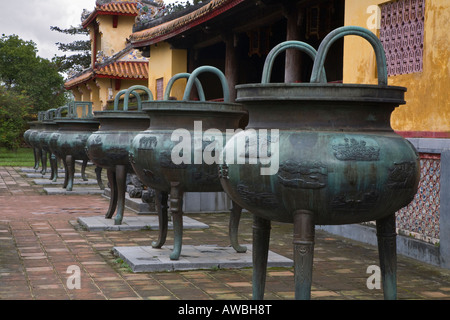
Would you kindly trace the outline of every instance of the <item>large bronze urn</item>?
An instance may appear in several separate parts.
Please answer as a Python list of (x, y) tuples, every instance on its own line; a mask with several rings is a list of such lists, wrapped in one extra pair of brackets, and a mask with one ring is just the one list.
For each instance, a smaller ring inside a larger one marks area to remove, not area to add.
[[(91, 102), (71, 102), (68, 106), (68, 112), (66, 116), (56, 116), (54, 120), (58, 126), (58, 130), (51, 135), (50, 140), (50, 149), (58, 158), (62, 159), (65, 170), (65, 177), (63, 187), (68, 191), (72, 191), (74, 182), (75, 164), (76, 159), (83, 162), (81, 171), (83, 180), (87, 180), (85, 173), (86, 166), (89, 159), (85, 150), (87, 140), (92, 133), (98, 130), (99, 123), (98, 120), (93, 118)], [(81, 114), (78, 113), (81, 108)]]
[(47, 171), (47, 160), (49, 160), (51, 172), (50, 176), (50, 180), (56, 181), (58, 176), (58, 166), (56, 157), (54, 153), (50, 149), (50, 139), (52, 134), (57, 130), (58, 126), (54, 120), (57, 109), (48, 109), (44, 114), (44, 118), (41, 122), (41, 129), (37, 137), (41, 151), (42, 167), (42, 174), (44, 175)]
[[(249, 123), (245, 131), (235, 135), (227, 144), (224, 150), (225, 163), (220, 167), (220, 178), (223, 188), (234, 201), (254, 214), (254, 249), (253, 299), (263, 299), (271, 220), (294, 224), (293, 234), (295, 277), (295, 291), (297, 299), (309, 299), (311, 287), (315, 225), (350, 224), (376, 220), (379, 253), (385, 299), (396, 299), (396, 247), (395, 212), (409, 203), (416, 193), (420, 174), (418, 154), (412, 145), (393, 131), (390, 125), (390, 117), (395, 108), (404, 103), (404, 95), (406, 88), (387, 85), (387, 78), (385, 54), (378, 38), (368, 30), (357, 27), (342, 27), (333, 31), (323, 40), (316, 54), (313, 48), (303, 42), (289, 42), (279, 45), (267, 56), (261, 84), (237, 85), (237, 101), (245, 106), (249, 113)], [(346, 35), (358, 35), (368, 40), (375, 50), (379, 85), (326, 83), (323, 66), (329, 47), (338, 39)], [(274, 57), (286, 48), (297, 48), (306, 52), (315, 59), (310, 83), (269, 83), (270, 70)], [(241, 151), (235, 152), (236, 145), (242, 145)]]
[[(153, 100), (153, 96), (151, 92), (147, 87), (139, 86), (133, 86), (128, 89), (120, 91), (115, 97), (114, 110), (100, 111), (94, 112), (94, 117), (99, 121), (100, 125), (99, 130), (92, 133), (87, 140), (86, 151), (91, 161), (96, 165), (107, 170), (107, 175), (111, 191), (110, 202), (108, 210), (105, 217), (109, 219), (113, 216), (116, 210), (115, 224), (119, 226), (122, 222), (125, 204), (126, 182), (127, 173), (134, 173), (129, 161), (129, 150), (132, 140), (138, 133), (147, 129), (150, 123), (148, 115), (142, 111), (142, 100), (138, 91), (143, 91), (148, 94), (149, 100)], [(130, 95), (135, 95), (137, 102), (137, 110), (129, 110), (128, 102)], [(124, 94), (124, 100), (123, 109), (119, 111), (119, 99)]]
[(38, 138), (39, 133), (43, 125), (42, 122), (45, 115), (45, 111), (38, 112), (38, 117), (36, 121), (32, 121), (28, 123), (30, 128), (24, 132), (24, 141), (33, 149), (34, 161), (34, 169), (37, 170), (39, 169), (39, 163), (41, 160), (42, 154), (42, 150), (39, 143)]
[[(156, 201), (160, 218), (160, 232), (158, 241), (153, 243), (154, 248), (159, 248), (165, 243), (167, 232), (167, 200), (170, 193), (170, 209), (172, 214), (174, 234), (174, 247), (169, 259), (178, 260), (181, 252), (183, 225), (182, 217), (183, 197), (183, 192), (218, 192), (223, 191), (217, 175), (217, 162), (212, 158), (219, 156), (220, 150), (216, 148), (224, 145), (226, 129), (238, 129), (239, 121), (246, 113), (241, 105), (230, 102), (228, 86), (224, 75), (216, 68), (205, 66), (196, 69), (190, 74), (179, 74), (170, 80), (165, 92), (165, 100), (147, 102), (143, 102), (143, 110), (150, 116), (150, 125), (148, 129), (138, 134), (133, 140), (130, 150), (131, 163), (136, 174), (143, 183), (153, 188), (158, 194)], [(197, 78), (202, 72), (210, 72), (218, 76), (223, 87), (224, 101), (220, 102), (205, 101), (203, 90)], [(233, 205), (230, 221), (230, 240), (235, 250), (239, 252), (245, 252), (246, 248), (239, 245), (237, 238), (238, 225), (240, 220), (241, 208)], [(188, 77), (187, 86), (182, 101), (168, 100), (173, 81), (183, 77)], [(200, 101), (189, 100), (190, 92), (196, 82)]]

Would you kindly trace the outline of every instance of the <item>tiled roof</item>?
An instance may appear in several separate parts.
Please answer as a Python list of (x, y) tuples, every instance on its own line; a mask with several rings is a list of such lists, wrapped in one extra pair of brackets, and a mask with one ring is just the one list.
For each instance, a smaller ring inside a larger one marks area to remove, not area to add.
[(73, 87), (81, 83), (86, 82), (92, 78), (93, 78), (94, 74), (94, 71), (91, 69), (89, 69), (87, 70), (75, 77), (68, 80), (64, 85), (66, 89), (72, 88)]
[(114, 62), (98, 69), (95, 72), (96, 75), (111, 77), (123, 78), (140, 79), (148, 79), (148, 62), (119, 61), (118, 62)]
[(134, 49), (129, 45), (127, 47), (114, 55), (106, 58), (101, 62), (96, 64), (94, 70), (92, 67), (83, 71), (65, 82), (65, 88), (68, 89), (80, 84), (96, 78), (134, 79), (148, 79), (148, 75), (149, 71), (148, 66), (148, 59), (141, 56), (138, 50)]
[(126, 0), (118, 1), (113, 1), (109, 3), (101, 4), (97, 4), (94, 11), (83, 21), (82, 25), (85, 27), (91, 23), (97, 16), (102, 14), (105, 15), (126, 15), (137, 16), (139, 12), (137, 8), (137, 1)]
[(186, 30), (207, 21), (244, 1), (245, 0), (213, 0), (196, 10), (186, 15), (166, 22), (148, 29), (147, 29), (133, 33), (130, 38), (131, 42), (134, 46), (138, 46), (144, 44), (146, 45), (165, 40)]
[(95, 78), (104, 78), (127, 79), (141, 79), (143, 80), (148, 79), (148, 62), (124, 61), (116, 61), (94, 69), (88, 69), (83, 73), (74, 78), (68, 80), (64, 85), (66, 89), (69, 89), (83, 83)]

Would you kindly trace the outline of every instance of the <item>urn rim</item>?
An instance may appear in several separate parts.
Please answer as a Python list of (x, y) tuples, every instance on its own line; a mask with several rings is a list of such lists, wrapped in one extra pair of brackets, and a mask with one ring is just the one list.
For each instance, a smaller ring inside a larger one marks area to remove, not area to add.
[(365, 84), (319, 83), (269, 83), (265, 84), (257, 83), (252, 84), (245, 84), (236, 86), (237, 95), (236, 102), (242, 103), (246, 103), (266, 101), (296, 101), (325, 102), (329, 101), (342, 102), (370, 102), (396, 104), (405, 104), (404, 96), (407, 88), (399, 86), (389, 86)]
[(163, 100), (159, 101), (153, 101), (143, 102), (142, 106), (142, 110), (146, 112), (164, 111), (171, 112), (205, 112), (228, 113), (239, 113), (246, 114), (245, 108), (242, 104), (236, 103), (223, 102), (211, 101), (197, 101), (175, 100)]

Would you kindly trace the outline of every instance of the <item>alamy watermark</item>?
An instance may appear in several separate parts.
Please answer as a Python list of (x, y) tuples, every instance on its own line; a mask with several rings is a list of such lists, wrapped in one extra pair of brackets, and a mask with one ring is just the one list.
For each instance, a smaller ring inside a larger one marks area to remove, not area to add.
[(379, 266), (375, 265), (371, 265), (367, 268), (366, 273), (371, 274), (367, 279), (366, 284), (367, 288), (371, 290), (376, 289), (381, 289), (381, 270)]
[(370, 15), (366, 21), (366, 25), (368, 29), (372, 30), (373, 29), (380, 29), (381, 12), (381, 8), (377, 5), (371, 5), (367, 7), (366, 12), (366, 13), (370, 14)]
[(75, 265), (70, 265), (67, 269), (66, 273), (71, 275), (67, 278), (66, 284), (67, 288), (71, 290), (76, 289), (81, 289), (81, 271), (79, 266)]
[[(226, 129), (225, 133), (215, 128), (211, 128), (204, 131), (202, 129), (202, 121), (194, 121), (194, 128), (193, 133), (186, 129), (181, 128), (174, 130), (171, 136), (171, 141), (178, 142), (173, 148), (171, 152), (171, 160), (175, 165), (186, 164), (223, 164), (225, 159), (226, 164), (261, 164), (260, 175), (273, 175), (277, 173), (279, 168), (279, 129), (249, 129), (245, 130), (239, 129)], [(226, 144), (226, 152), (223, 152)]]

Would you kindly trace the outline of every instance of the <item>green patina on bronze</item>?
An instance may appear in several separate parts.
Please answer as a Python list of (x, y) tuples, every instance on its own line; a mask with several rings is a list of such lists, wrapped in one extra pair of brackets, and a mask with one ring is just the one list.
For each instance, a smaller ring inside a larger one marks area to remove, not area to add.
[[(110, 204), (105, 216), (109, 220), (116, 213), (114, 224), (119, 225), (122, 223), (125, 205), (126, 181), (127, 173), (134, 173), (129, 161), (129, 148), (134, 137), (140, 132), (148, 128), (150, 120), (147, 114), (142, 111), (142, 101), (141, 96), (137, 91), (143, 91), (149, 95), (149, 101), (153, 101), (153, 96), (151, 92), (147, 87), (139, 86), (133, 86), (128, 89), (122, 90), (116, 95), (114, 103), (114, 110), (106, 111), (98, 111), (94, 112), (94, 118), (98, 120), (100, 125), (99, 130), (92, 133), (89, 137), (86, 144), (86, 152), (91, 161), (98, 166), (107, 170), (107, 175), (111, 191)], [(138, 105), (136, 110), (129, 110), (128, 106), (130, 95), (135, 96)], [(119, 111), (119, 98), (124, 95), (123, 109)]]
[(24, 134), (24, 140), (33, 150), (34, 158), (35, 162), (34, 169), (37, 170), (39, 169), (40, 164), (39, 164), (42, 158), (42, 150), (39, 145), (38, 136), (40, 131), (43, 126), (42, 122), (45, 115), (45, 111), (39, 111), (38, 114), (38, 120), (30, 122), (29, 121), (30, 129), (26, 130)]
[[(383, 49), (377, 37), (367, 30), (359, 27), (341, 27), (330, 33), (322, 42), (316, 54), (304, 43), (281, 45), (277, 49), (296, 48), (306, 51), (315, 60), (310, 83), (276, 84), (269, 83), (270, 58), (265, 64), (262, 83), (237, 85), (237, 102), (244, 104), (249, 113), (249, 123), (246, 129), (279, 129), (279, 154), (272, 154), (272, 158), (278, 155), (279, 169), (276, 174), (262, 176), (259, 171), (263, 165), (227, 163), (221, 167), (226, 169), (226, 175), (220, 178), (224, 189), (235, 202), (255, 215), (255, 238), (253, 246), (257, 259), (254, 265), (254, 299), (261, 299), (264, 294), (265, 271), (270, 221), (280, 221), (294, 224), (294, 250), (296, 299), (308, 299), (310, 295), (314, 238), (314, 225), (350, 224), (376, 220), (378, 227), (380, 262), (383, 274), (385, 298), (392, 299), (396, 297), (395, 271), (395, 226), (394, 213), (412, 200), (416, 192), (420, 176), (420, 167), (418, 155), (410, 143), (395, 133), (390, 126), (390, 116), (394, 109), (403, 104), (406, 88), (387, 85), (386, 63)], [(369, 41), (374, 48), (377, 61), (378, 85), (326, 83), (323, 71), (323, 65), (329, 48), (333, 42), (346, 35), (358, 35)], [(231, 152), (226, 145), (224, 152)]]
[[(75, 164), (75, 160), (83, 160), (82, 171), (83, 180), (87, 180), (84, 170), (89, 160), (85, 150), (87, 140), (94, 131), (98, 130), (99, 122), (93, 118), (92, 109), (92, 102), (78, 102), (72, 101), (67, 107), (67, 114), (64, 118), (61, 113), (62, 110), (55, 116), (54, 121), (58, 127), (58, 131), (51, 133), (49, 146), (51, 151), (59, 158), (63, 160), (65, 171), (65, 177), (63, 187), (68, 191), (73, 191)], [(77, 111), (81, 107), (81, 116), (78, 116)], [(98, 184), (102, 185), (100, 179)]]
[[(182, 128), (191, 137), (198, 133), (202, 137), (204, 131), (210, 128), (215, 128), (223, 132), (227, 129), (235, 129), (239, 127), (239, 121), (246, 113), (241, 105), (229, 102), (229, 92), (227, 83), (223, 73), (216, 68), (208, 66), (203, 66), (195, 70), (190, 74), (178, 74), (169, 82), (164, 96), (168, 99), (172, 85), (177, 79), (188, 78), (186, 89), (182, 101), (170, 100), (143, 102), (143, 109), (150, 117), (150, 127), (136, 136), (133, 140), (130, 150), (130, 157), (133, 168), (141, 181), (159, 192), (157, 202), (162, 209), (158, 210), (160, 214), (160, 233), (158, 241), (153, 243), (153, 247), (161, 247), (165, 242), (167, 231), (167, 199), (170, 192), (170, 209), (172, 213), (174, 232), (174, 248), (170, 258), (178, 261), (181, 252), (182, 242), (182, 201), (184, 192), (216, 192), (223, 191), (217, 175), (217, 165), (203, 163), (183, 163), (175, 164), (172, 160), (172, 151), (179, 141), (172, 141), (171, 137), (175, 130)], [(203, 89), (197, 79), (198, 75), (204, 72), (210, 72), (218, 76), (223, 88), (224, 102), (215, 102), (205, 101)], [(239, 207), (234, 205), (232, 211), (230, 219), (230, 240), (234, 248), (239, 252), (245, 252), (246, 248), (238, 245), (237, 234), (241, 211)], [(194, 83), (199, 93), (200, 101), (192, 101), (188, 99)], [(202, 132), (194, 132), (194, 121), (202, 121)], [(202, 153), (206, 144), (201, 143), (198, 152)], [(194, 159), (195, 148), (192, 148), (190, 156)]]

